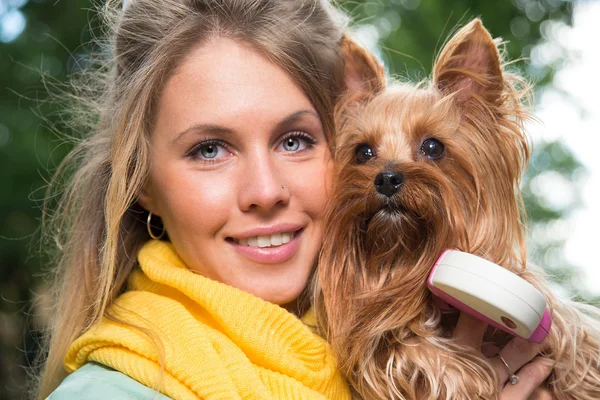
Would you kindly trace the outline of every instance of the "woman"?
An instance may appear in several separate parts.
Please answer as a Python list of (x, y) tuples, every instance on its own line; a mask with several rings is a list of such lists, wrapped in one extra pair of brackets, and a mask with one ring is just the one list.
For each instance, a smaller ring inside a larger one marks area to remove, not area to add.
[[(329, 347), (297, 318), (310, 306), (302, 295), (310, 278), (321, 241), (322, 215), (327, 196), (330, 161), (329, 145), (333, 135), (332, 109), (343, 87), (343, 63), (339, 48), (341, 30), (333, 21), (336, 12), (320, 0), (185, 0), (132, 0), (122, 12), (109, 4), (104, 11), (109, 25), (115, 28), (108, 43), (110, 63), (98, 72), (104, 79), (100, 92), (86, 93), (83, 100), (93, 100), (98, 120), (64, 164), (78, 167), (67, 187), (54, 220), (59, 247), (55, 315), (39, 397), (55, 399), (84, 398), (247, 398), (346, 399), (350, 392), (336, 368)], [(541, 375), (523, 379), (517, 398), (528, 398), (545, 377)], [(460, 325), (458, 335), (463, 342), (478, 345), (468, 321)], [(527, 345), (528, 363), (538, 351)], [(523, 368), (541, 368), (535, 360)], [(64, 382), (64, 367), (71, 375)]]

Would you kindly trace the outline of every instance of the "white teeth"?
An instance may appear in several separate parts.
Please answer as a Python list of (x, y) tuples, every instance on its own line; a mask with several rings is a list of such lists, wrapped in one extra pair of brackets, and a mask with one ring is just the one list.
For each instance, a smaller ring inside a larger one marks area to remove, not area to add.
[(282, 244), (282, 234), (272, 234), (270, 238), (270, 244), (274, 246), (278, 246)]
[(271, 235), (262, 235), (240, 239), (234, 239), (235, 242), (241, 245), (248, 246), (259, 247), (263, 248), (266, 247), (279, 246), (287, 243), (291, 241), (294, 236), (294, 232), (286, 232), (284, 233), (278, 233)]
[(258, 247), (267, 247), (271, 246), (270, 237), (271, 236), (258, 236)]

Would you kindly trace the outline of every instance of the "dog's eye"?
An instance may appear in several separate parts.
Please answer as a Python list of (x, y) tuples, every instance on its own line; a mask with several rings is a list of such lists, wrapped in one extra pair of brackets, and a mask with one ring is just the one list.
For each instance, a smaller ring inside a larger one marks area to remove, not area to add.
[(365, 163), (372, 158), (376, 156), (372, 148), (367, 144), (361, 144), (357, 146), (356, 151), (356, 159), (359, 164), (363, 164)]
[(444, 144), (439, 141), (435, 139), (430, 138), (425, 140), (424, 140), (421, 146), (421, 153), (428, 158), (432, 160), (436, 160), (439, 159), (445, 155), (445, 148)]

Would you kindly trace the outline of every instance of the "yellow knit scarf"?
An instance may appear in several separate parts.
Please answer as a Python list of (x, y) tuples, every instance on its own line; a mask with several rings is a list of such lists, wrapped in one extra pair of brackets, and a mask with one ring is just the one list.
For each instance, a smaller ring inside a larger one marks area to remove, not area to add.
[[(337, 370), (331, 350), (325, 341), (313, 333), (296, 317), (284, 309), (240, 290), (192, 273), (176, 254), (171, 244), (159, 241), (150, 241), (139, 251), (138, 258), (141, 269), (135, 269), (129, 277), (128, 290), (114, 301), (109, 310), (110, 314), (129, 324), (142, 328), (144, 332), (105, 317), (72, 344), (65, 359), (65, 366), (70, 373), (91, 360), (114, 368), (149, 387), (157, 387), (161, 392), (174, 399), (350, 399), (347, 385)], [(165, 362), (163, 374), (159, 362), (161, 352)], [(161, 343), (161, 350), (157, 349), (156, 343)]]

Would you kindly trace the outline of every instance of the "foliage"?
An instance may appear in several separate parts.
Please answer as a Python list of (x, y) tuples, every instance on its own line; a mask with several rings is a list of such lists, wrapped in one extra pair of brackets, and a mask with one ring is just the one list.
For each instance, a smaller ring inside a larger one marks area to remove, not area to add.
[[(379, 37), (383, 58), (392, 73), (417, 78), (426, 76), (430, 71), (435, 57), (447, 38), (459, 27), (476, 17), (480, 17), (486, 27), (494, 37), (501, 37), (506, 43), (507, 57), (511, 60), (528, 58), (531, 50), (543, 37), (544, 26), (550, 21), (562, 21), (571, 25), (573, 2), (561, 0), (519, 0), (495, 2), (474, 0), (455, 0), (451, 1), (429, 0), (366, 0), (346, 0), (339, 3), (354, 16), (353, 24), (363, 25), (368, 24), (372, 26), (371, 33)], [(550, 67), (527, 71), (542, 85), (550, 82), (553, 71)], [(516, 65), (523, 66), (523, 61)]]

